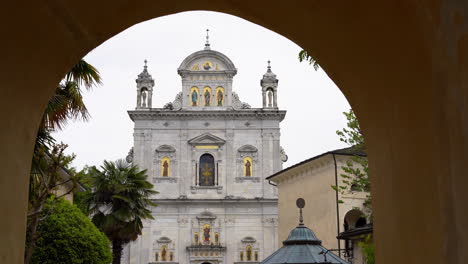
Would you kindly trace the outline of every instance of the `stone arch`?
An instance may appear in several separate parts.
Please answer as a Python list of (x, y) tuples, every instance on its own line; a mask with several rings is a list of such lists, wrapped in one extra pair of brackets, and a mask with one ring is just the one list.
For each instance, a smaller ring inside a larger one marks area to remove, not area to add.
[(356, 209), (352, 209), (345, 214), (344, 219), (344, 227), (345, 231), (360, 227), (362, 227), (367, 224), (367, 221), (365, 216), (361, 210)]
[[(137, 23), (157, 17), (190, 10), (209, 10), (229, 13), (259, 24), (293, 40), (313, 55), (346, 95), (358, 116), (368, 144), (371, 170), (378, 176), (372, 179), (375, 202), (376, 236), (378, 257), (389, 263), (402, 263), (412, 258), (425, 263), (439, 263), (449, 256), (451, 263), (464, 263), (460, 252), (466, 252), (466, 243), (461, 243), (461, 237), (467, 237), (466, 215), (458, 213), (465, 210), (463, 202), (468, 199), (464, 172), (468, 169), (465, 117), (468, 111), (464, 106), (468, 93), (466, 77), (466, 61), (467, 47), (463, 38), (467, 12), (465, 5), (452, 5), (450, 1), (440, 1), (438, 5), (412, 0), (404, 3), (365, 1), (359, 5), (351, 3), (339, 5), (334, 1), (313, 2), (296, 5), (286, 2), (279, 5), (265, 5), (261, 3), (233, 3), (229, 1), (203, 2), (147, 2), (143, 5), (132, 5), (133, 12), (128, 12), (128, 2), (117, 5), (104, 3), (89, 10), (74, 9), (71, 3), (32, 3), (25, 7), (21, 5), (9, 5), (2, 10), (5, 21), (24, 16), (22, 23), (11, 24), (5, 23), (5, 33), (11, 40), (22, 39), (14, 45), (7, 41), (0, 44), (5, 53), (5, 65), (11, 66), (0, 74), (3, 81), (2, 92), (7, 95), (1, 101), (2, 124), (11, 125), (2, 135), (0, 143), (3, 147), (0, 156), (6, 165), (0, 175), (9, 183), (0, 185), (0, 194), (14, 202), (1, 205), (0, 210), (10, 217), (3, 219), (0, 232), (9, 239), (0, 244), (0, 253), (6, 263), (20, 263), (23, 257), (24, 235), (24, 219), (27, 197), (27, 172), (30, 168), (31, 154), (35, 133), (46, 103), (60, 79), (73, 64), (94, 48), (116, 34)], [(422, 245), (413, 241), (401, 240), (400, 233), (414, 238), (433, 242)], [(416, 219), (425, 219), (425, 225), (437, 228), (433, 232), (427, 232)], [(41, 70), (40, 63), (47, 60), (50, 67), (47, 72)], [(39, 69), (19, 73), (18, 68)], [(22, 105), (21, 111), (8, 111)], [(74, 10), (73, 16), (68, 14), (63, 10)], [(419, 188), (420, 182), (425, 182), (425, 188)], [(307, 30), (297, 30), (306, 24)], [(120, 17), (116, 24), (112, 17)], [(286, 23), (278, 23), (280, 16)]]

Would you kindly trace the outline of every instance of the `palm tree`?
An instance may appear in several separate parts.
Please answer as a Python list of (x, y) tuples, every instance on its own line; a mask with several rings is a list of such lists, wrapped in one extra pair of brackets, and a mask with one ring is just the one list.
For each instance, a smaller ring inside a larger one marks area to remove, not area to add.
[(151, 200), (151, 195), (159, 193), (152, 189), (153, 185), (147, 181), (146, 170), (139, 170), (136, 165), (132, 165), (123, 160), (118, 160), (114, 162), (105, 161), (100, 170), (95, 167), (90, 168), (91, 185), (94, 187), (86, 200), (92, 217), (93, 223), (112, 241), (113, 257), (113, 264), (120, 264), (123, 246), (131, 241), (136, 240), (141, 233), (143, 226), (142, 219), (153, 219), (149, 206), (156, 206)]

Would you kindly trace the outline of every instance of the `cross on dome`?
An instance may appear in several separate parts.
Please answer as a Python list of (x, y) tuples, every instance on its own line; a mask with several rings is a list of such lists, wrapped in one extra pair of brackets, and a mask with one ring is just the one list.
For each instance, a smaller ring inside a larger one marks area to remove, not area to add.
[(209, 35), (209, 29), (206, 29), (206, 39), (205, 48), (203, 49), (207, 50), (210, 50)]

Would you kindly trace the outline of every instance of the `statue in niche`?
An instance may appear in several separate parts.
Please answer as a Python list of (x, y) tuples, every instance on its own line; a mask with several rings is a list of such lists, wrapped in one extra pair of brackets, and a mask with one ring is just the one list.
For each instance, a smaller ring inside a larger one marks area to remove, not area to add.
[(194, 241), (195, 245), (198, 245), (199, 243), (199, 237), (198, 233), (195, 233), (194, 237)]
[(246, 160), (245, 165), (245, 176), (252, 176), (251, 169), (251, 164), (250, 160)]
[(164, 246), (161, 251), (161, 260), (163, 261), (167, 261), (167, 251), (165, 246)]
[(210, 106), (210, 98), (211, 96), (209, 90), (205, 90), (204, 96), (205, 98), (205, 106)]
[(218, 90), (217, 95), (217, 106), (223, 106), (223, 92), (220, 90)]
[(174, 256), (172, 250), (169, 255), (169, 260), (172, 261), (174, 260)]
[(147, 103), (147, 91), (146, 89), (142, 89), (141, 93), (142, 101), (142, 107), (146, 107)]
[(254, 255), (254, 260), (257, 261), (258, 261), (258, 252), (256, 251)]
[(217, 233), (215, 233), (215, 245), (219, 245), (219, 234)]
[(162, 176), (165, 177), (170, 176), (168, 174), (169, 165), (167, 160), (164, 160), (162, 167), (163, 165), (163, 171)]
[(211, 229), (209, 225), (206, 225), (203, 230), (203, 244), (210, 244), (210, 233)]
[(244, 255), (242, 251), (240, 253), (240, 261), (243, 261), (244, 259)]
[(193, 90), (191, 97), (192, 105), (193, 106), (197, 106), (198, 98), (198, 94), (196, 90)]
[(252, 248), (249, 244), (249, 246), (247, 246), (246, 251), (246, 257), (247, 261), (251, 261), (252, 259)]
[(159, 260), (159, 252), (156, 252), (155, 255), (155, 261), (158, 262)]
[(270, 89), (267, 93), (268, 97), (268, 106), (271, 107), (272, 107), (273, 97), (272, 99), (273, 95), (273, 93)]

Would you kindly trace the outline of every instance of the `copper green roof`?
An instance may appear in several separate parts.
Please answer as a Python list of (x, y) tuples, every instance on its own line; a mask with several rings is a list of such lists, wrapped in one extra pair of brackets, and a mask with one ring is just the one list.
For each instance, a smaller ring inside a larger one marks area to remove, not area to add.
[(321, 245), (322, 241), (317, 238), (311, 229), (308, 228), (301, 223), (301, 224), (291, 231), (287, 239), (283, 242), (283, 246), (259, 264), (299, 264), (318, 263), (348, 264), (348, 263), (329, 251)]

